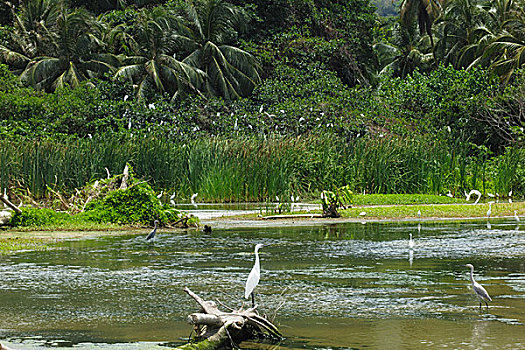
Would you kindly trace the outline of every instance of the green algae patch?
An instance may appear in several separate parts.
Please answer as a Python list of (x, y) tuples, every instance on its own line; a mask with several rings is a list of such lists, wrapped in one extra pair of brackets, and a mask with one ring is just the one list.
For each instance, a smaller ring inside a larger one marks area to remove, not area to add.
[(30, 250), (32, 251), (37, 250), (41, 251), (55, 248), (55, 241), (51, 241), (50, 239), (40, 238), (33, 238), (11, 237), (0, 237), (0, 255), (14, 253), (14, 252)]

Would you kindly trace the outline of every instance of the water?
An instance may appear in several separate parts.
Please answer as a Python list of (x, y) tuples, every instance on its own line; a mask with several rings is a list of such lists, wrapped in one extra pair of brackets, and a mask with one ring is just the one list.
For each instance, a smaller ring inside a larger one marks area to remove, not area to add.
[[(160, 230), (154, 243), (145, 242), (145, 234), (67, 241), (57, 250), (21, 253), (0, 257), (0, 342), (17, 349), (60, 348), (134, 349), (163, 348), (183, 344), (192, 329), (185, 321), (187, 315), (197, 310), (196, 303), (182, 291), (187, 286), (205, 299), (219, 300), (227, 305), (241, 305), (245, 280), (253, 264), (253, 246), (259, 242), (267, 245), (260, 251), (262, 276), (257, 292), (257, 300), (262, 312), (272, 316), (278, 308), (276, 322), (287, 339), (279, 346), (285, 349), (404, 349), (411, 348), (514, 349), (525, 348), (525, 232), (512, 221), (493, 221), (490, 231), (482, 221), (423, 223), (419, 231), (415, 222), (400, 224), (377, 223), (290, 227), (216, 230), (209, 234), (192, 230), (183, 234)], [(476, 267), (475, 277), (488, 291), (494, 299), (488, 310), (479, 311), (479, 303), (469, 288), (467, 262)], [(413, 250), (408, 250), (408, 236), (411, 231), (416, 244)], [(266, 348), (267, 345), (245, 343), (244, 348)]]

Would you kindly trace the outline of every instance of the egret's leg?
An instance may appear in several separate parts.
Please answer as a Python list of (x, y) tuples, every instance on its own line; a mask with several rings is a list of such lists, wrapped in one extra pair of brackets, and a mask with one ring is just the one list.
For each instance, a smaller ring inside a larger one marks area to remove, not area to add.
[(486, 307), (488, 312), (488, 303), (485, 301)]
[(252, 303), (252, 307), (256, 306), (255, 305), (255, 303), (254, 292), (251, 293)]

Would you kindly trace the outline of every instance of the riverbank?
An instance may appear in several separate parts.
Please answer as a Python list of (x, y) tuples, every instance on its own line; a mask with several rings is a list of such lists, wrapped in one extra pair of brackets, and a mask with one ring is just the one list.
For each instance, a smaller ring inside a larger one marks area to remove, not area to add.
[[(410, 221), (419, 220), (424, 221), (457, 220), (477, 220), (486, 218), (486, 214), (489, 207), (488, 203), (474, 205), (469, 204), (390, 205), (359, 206), (341, 210), (341, 218), (320, 218), (315, 216), (321, 213), (321, 210), (304, 211), (284, 214), (275, 219), (271, 219), (273, 215), (264, 215), (254, 209), (250, 214), (235, 215), (235, 211), (227, 210), (223, 216), (215, 215), (209, 218), (209, 210), (202, 210), (207, 216), (200, 220), (200, 226), (186, 229), (174, 228), (162, 228), (158, 231), (183, 232), (190, 230), (200, 230), (205, 224), (215, 229), (226, 229), (240, 227), (272, 227), (300, 225), (305, 226), (358, 222), (365, 223), (369, 222)], [(105, 225), (98, 224), (93, 226), (79, 227), (61, 226), (16, 228), (0, 230), (0, 254), (24, 250), (52, 249), (58, 243), (64, 240), (93, 238), (104, 236), (138, 234), (147, 234), (151, 228), (132, 226), (120, 226), (111, 224)], [(491, 219), (499, 219), (506, 218), (514, 220), (514, 211), (525, 223), (525, 202), (516, 202), (512, 203), (491, 203)], [(194, 210), (193, 215), (199, 217), (199, 210)]]

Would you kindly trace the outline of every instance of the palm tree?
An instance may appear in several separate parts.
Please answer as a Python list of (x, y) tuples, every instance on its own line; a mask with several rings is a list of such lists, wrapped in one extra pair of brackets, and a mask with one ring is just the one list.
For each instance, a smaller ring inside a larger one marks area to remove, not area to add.
[(400, 23), (406, 28), (411, 27), (416, 20), (422, 36), (425, 32), (429, 37), (432, 48), (434, 45), (432, 33), (432, 25), (434, 21), (441, 13), (443, 0), (403, 0), (400, 4)]
[(39, 89), (51, 91), (66, 84), (76, 88), (80, 82), (93, 77), (97, 77), (113, 69), (118, 62), (114, 56), (99, 53), (103, 44), (97, 37), (97, 31), (103, 27), (85, 10), (79, 9), (72, 11), (67, 8), (62, 1), (44, 0), (31, 0), (22, 10), (20, 16), (16, 15), (15, 24), (15, 34), (12, 41), (14, 48), (0, 47), (0, 52), (4, 61), (13, 65), (20, 65), (21, 70), (20, 81)]
[(115, 79), (122, 78), (131, 81), (135, 86), (138, 100), (146, 99), (156, 93), (167, 94), (174, 99), (190, 89), (197, 93), (203, 84), (205, 74), (201, 71), (186, 63), (176, 59), (176, 30), (179, 26), (178, 17), (160, 7), (150, 11), (144, 10), (140, 12), (136, 23), (131, 26), (121, 26), (116, 32), (115, 38), (125, 44), (126, 50), (123, 64), (115, 73)]
[(477, 56), (476, 52), (479, 39), (491, 33), (485, 26), (487, 17), (478, 0), (455, 0), (445, 2), (442, 15), (436, 22), (435, 28), (439, 39), (435, 48), (436, 57), (440, 57), (442, 63), (447, 64), (451, 64), (457, 68), (466, 67), (474, 61)]
[(240, 9), (222, 0), (203, 0), (198, 2), (186, 1), (184, 8), (185, 26), (180, 28), (180, 33), (177, 38), (181, 48), (188, 50), (183, 62), (200, 69), (206, 73), (206, 86), (209, 94), (222, 96), (226, 99), (236, 99), (250, 94), (255, 86), (260, 82), (259, 69), (259, 64), (253, 55), (237, 47), (232, 45), (236, 38), (239, 28), (247, 22), (246, 14)]
[(434, 62), (434, 57), (430, 51), (429, 40), (424, 40), (428, 37), (421, 38), (416, 31), (397, 25), (394, 29), (394, 43), (387, 43), (381, 42), (374, 45), (374, 50), (376, 51), (381, 69), (379, 75), (391, 74), (394, 76), (403, 78), (412, 73), (417, 68), (424, 71), (430, 69)]

